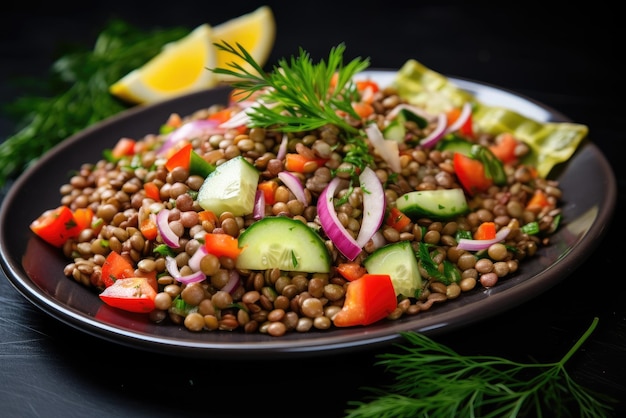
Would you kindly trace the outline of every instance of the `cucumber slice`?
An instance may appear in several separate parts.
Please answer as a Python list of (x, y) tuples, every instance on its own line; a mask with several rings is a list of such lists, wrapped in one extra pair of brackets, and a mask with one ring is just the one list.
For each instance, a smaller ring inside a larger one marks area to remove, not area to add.
[(207, 176), (199, 191), (197, 199), (199, 204), (203, 209), (212, 211), (218, 217), (224, 212), (230, 212), (237, 216), (241, 216), (249, 214), (253, 212), (256, 191), (258, 186), (259, 176), (258, 170), (240, 155), (220, 165), (212, 172)]
[(396, 207), (412, 219), (415, 220), (422, 217), (427, 217), (437, 219), (448, 219), (460, 215), (465, 214), (469, 209), (463, 189), (457, 188), (455, 189), (444, 189), (417, 191), (409, 192), (399, 197), (396, 201)]
[(453, 137), (449, 139), (444, 139), (438, 142), (436, 146), (437, 150), (445, 151), (458, 152), (466, 156), (471, 157), (472, 155), (472, 143), (464, 139)]
[(409, 297), (416, 297), (416, 292), (422, 288), (422, 279), (419, 272), (417, 258), (410, 241), (401, 241), (395, 243), (389, 244), (376, 250), (365, 259), (363, 263), (369, 273), (374, 274), (388, 274), (391, 278), (396, 295), (403, 295)]
[(382, 132), (385, 139), (391, 139), (401, 143), (405, 141), (406, 130), (405, 123), (407, 121), (411, 121), (417, 124), (422, 129), (428, 125), (428, 121), (421, 116), (414, 113), (407, 109), (401, 109), (397, 115)]
[(285, 217), (266, 217), (249, 226), (239, 237), (239, 247), (243, 249), (236, 262), (236, 267), (240, 269), (257, 270), (264, 270), (276, 268), (284, 271), (315, 272), (326, 273), (330, 271), (331, 258), (324, 242), (318, 234), (305, 224), (300, 221)]

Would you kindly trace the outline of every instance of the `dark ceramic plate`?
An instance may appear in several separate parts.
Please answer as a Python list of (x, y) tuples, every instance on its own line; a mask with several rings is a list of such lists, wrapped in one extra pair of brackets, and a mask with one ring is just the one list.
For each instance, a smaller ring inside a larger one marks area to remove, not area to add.
[[(417, 315), (394, 321), (385, 321), (366, 327), (288, 334), (282, 337), (272, 337), (260, 334), (248, 335), (238, 332), (214, 332), (192, 333), (179, 326), (153, 324), (144, 316), (116, 310), (102, 304), (95, 292), (64, 276), (63, 269), (67, 262), (56, 249), (43, 243), (30, 232), (28, 224), (45, 210), (57, 206), (60, 200), (59, 187), (65, 183), (69, 172), (84, 163), (98, 161), (103, 149), (112, 147), (121, 136), (138, 137), (155, 132), (173, 111), (184, 115), (215, 103), (223, 103), (227, 96), (227, 89), (215, 89), (194, 94), (142, 108), (137, 107), (96, 125), (68, 139), (51, 151), (17, 180), (4, 200), (0, 215), (0, 248), (2, 268), (15, 288), (32, 303), (58, 320), (92, 335), (121, 344), (151, 351), (184, 356), (255, 358), (265, 357), (310, 356), (383, 345), (400, 339), (399, 332), (416, 331), (431, 335), (448, 332), (495, 315), (531, 299), (563, 280), (580, 265), (598, 244), (612, 216), (616, 201), (616, 181), (607, 160), (593, 143), (585, 141), (570, 161), (556, 170), (563, 192), (563, 225), (553, 238), (550, 247), (541, 249), (535, 257), (522, 265), (519, 273), (488, 290), (476, 290)], [(543, 105), (511, 92), (481, 83), (453, 78), (453, 82), (476, 95), (481, 102), (508, 107), (537, 120), (567, 121), (565, 116)], [(389, 71), (370, 71), (372, 75), (384, 85), (390, 82), (394, 73)]]

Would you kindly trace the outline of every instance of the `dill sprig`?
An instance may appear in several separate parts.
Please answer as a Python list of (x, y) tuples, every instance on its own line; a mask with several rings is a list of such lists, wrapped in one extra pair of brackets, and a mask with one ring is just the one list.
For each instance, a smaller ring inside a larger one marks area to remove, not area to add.
[(610, 404), (616, 401), (608, 396), (594, 393), (576, 383), (566, 371), (565, 364), (574, 355), (593, 332), (599, 320), (594, 317), (593, 323), (560, 361), (553, 363), (521, 363), (494, 356), (463, 356), (422, 334), (409, 332), (401, 334), (409, 344), (397, 344), (403, 351), (398, 354), (384, 353), (379, 356), (382, 360), (377, 363), (396, 375), (394, 383), (381, 389), (367, 388), (373, 395), (368, 398), (371, 402), (354, 401), (348, 403), (353, 409), (346, 410), (346, 418), (423, 417), (471, 417), (492, 418), (527, 416), (541, 417), (546, 416), (574, 416), (588, 418), (608, 417), (613, 409)]
[(138, 29), (120, 20), (112, 20), (99, 34), (92, 50), (74, 48), (54, 62), (45, 83), (36, 82), (29, 84), (44, 85), (37, 93), (26, 92), (14, 102), (7, 105), (5, 110), (16, 122), (16, 131), (0, 144), (0, 189), (10, 180), (20, 174), (46, 152), (65, 139), (91, 125), (130, 107), (111, 95), (108, 90), (110, 85), (129, 72), (142, 65), (158, 53), (165, 44), (177, 40), (190, 32), (186, 28), (157, 29), (149, 32)]
[(369, 59), (356, 58), (344, 65), (343, 55), (345, 48), (344, 43), (332, 48), (326, 61), (322, 60), (315, 64), (308, 53), (300, 47), (298, 56), (279, 59), (272, 71), (266, 73), (240, 43), (233, 46), (224, 41), (214, 44), (217, 48), (233, 54), (246, 62), (251, 70), (235, 62), (228, 63), (229, 68), (213, 68), (213, 72), (234, 77), (240, 80), (232, 83), (233, 88), (242, 90), (240, 98), (246, 98), (257, 92), (261, 92), (260, 98), (263, 104), (250, 111), (251, 126), (273, 127), (284, 132), (293, 132), (310, 131), (332, 123), (348, 134), (355, 135), (359, 133), (358, 129), (348, 123), (337, 111), (341, 111), (355, 118), (359, 118), (352, 106), (352, 102), (358, 99), (358, 93), (353, 79), (354, 75), (366, 69), (369, 65)]

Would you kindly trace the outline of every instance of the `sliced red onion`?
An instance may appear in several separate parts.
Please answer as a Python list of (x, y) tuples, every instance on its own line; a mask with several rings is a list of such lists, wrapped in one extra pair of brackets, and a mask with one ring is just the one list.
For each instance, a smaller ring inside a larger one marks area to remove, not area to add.
[(299, 178), (289, 172), (284, 171), (278, 173), (278, 177), (289, 190), (293, 193), (297, 200), (303, 203), (305, 207), (309, 205), (308, 204), (305, 193), (304, 188)]
[(195, 253), (191, 256), (188, 262), (188, 266), (195, 272), (200, 270), (200, 263), (203, 257), (208, 254), (208, 250), (207, 252), (205, 245), (200, 245), (197, 249)]
[(359, 176), (360, 186), (363, 192), (363, 217), (360, 230), (356, 240), (357, 244), (362, 248), (372, 237), (379, 228), (383, 221), (385, 213), (386, 202), (384, 190), (381, 183), (376, 174), (371, 168), (366, 167)]
[(386, 239), (383, 234), (381, 230), (377, 230), (374, 234), (371, 239), (373, 244), (373, 249), (377, 249), (383, 246), (387, 243)]
[(197, 271), (185, 276), (179, 276), (176, 280), (182, 283), (187, 284), (199, 282), (203, 281), (206, 279), (206, 275), (201, 271)]
[(446, 129), (445, 133), (449, 133), (454, 132), (460, 129), (466, 122), (472, 113), (472, 106), (470, 102), (464, 102), (461, 112), (458, 118)]
[(235, 128), (243, 125), (247, 125), (251, 120), (250, 113), (254, 112), (256, 107), (265, 106), (269, 108), (277, 107), (278, 103), (267, 104), (261, 100), (252, 102), (252, 104), (234, 115), (228, 120), (220, 124), (219, 127), (224, 129)]
[(266, 203), (264, 194), (261, 190), (257, 190), (255, 194), (255, 200), (253, 208), (253, 219), (258, 220), (262, 219), (265, 215), (265, 203)]
[(430, 134), (424, 138), (420, 140), (420, 145), (426, 148), (432, 147), (444, 136), (446, 132), (447, 121), (447, 117), (443, 112), (437, 116), (437, 123), (436, 127), (432, 130)]
[(398, 142), (391, 140), (385, 140), (381, 132), (376, 123), (372, 123), (367, 126), (365, 130), (368, 138), (380, 155), (394, 172), (401, 172), (401, 166), (399, 153)]
[(170, 227), (168, 219), (170, 210), (164, 208), (159, 211), (157, 215), (156, 221), (158, 229), (162, 239), (165, 244), (172, 248), (179, 248), (179, 238)]
[(483, 250), (489, 248), (493, 244), (503, 241), (508, 235), (511, 229), (505, 226), (496, 233), (496, 237), (494, 239), (486, 240), (460, 239), (458, 243), (457, 248), (461, 250), (474, 251), (478, 251)]
[(276, 158), (281, 161), (285, 159), (287, 151), (288, 141), (288, 135), (284, 133), (280, 144), (279, 147)]
[(177, 279), (182, 276), (181, 275), (175, 258), (171, 256), (166, 256), (166, 262), (165, 260), (166, 268), (166, 269), (171, 276), (176, 279)]
[(232, 128), (236, 128), (240, 126), (245, 125), (249, 122), (250, 118), (246, 110), (253, 106), (247, 108), (234, 114), (231, 118), (224, 122), (219, 125), (220, 128), (228, 129)]
[(321, 224), (326, 234), (338, 250), (351, 261), (355, 259), (361, 252), (361, 248), (357, 242), (343, 226), (338, 219), (334, 206), (334, 195), (336, 190), (342, 182), (341, 178), (335, 177), (330, 182), (318, 198), (317, 209)]
[(218, 122), (214, 120), (198, 119), (186, 123), (177, 129), (173, 131), (167, 136), (166, 140), (159, 150), (157, 154), (162, 155), (180, 141), (191, 139), (200, 135), (214, 132), (215, 133), (223, 133), (225, 130), (218, 127)]
[(241, 284), (240, 276), (238, 272), (235, 270), (231, 270), (229, 275), (229, 279), (227, 283), (223, 286), (221, 290), (232, 294)]
[(202, 281), (206, 279), (206, 275), (200, 270), (194, 272), (188, 275), (181, 275), (180, 271), (178, 267), (177, 262), (175, 258), (170, 256), (166, 256), (166, 268), (169, 274), (176, 280), (181, 283), (188, 284)]

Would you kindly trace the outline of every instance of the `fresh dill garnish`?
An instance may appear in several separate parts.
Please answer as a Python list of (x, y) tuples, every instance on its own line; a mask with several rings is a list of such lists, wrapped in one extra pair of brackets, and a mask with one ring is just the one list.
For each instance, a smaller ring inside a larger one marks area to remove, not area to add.
[(538, 417), (549, 416), (593, 418), (609, 417), (616, 399), (593, 392), (577, 384), (566, 371), (565, 364), (575, 354), (596, 328), (599, 318), (594, 318), (592, 324), (561, 360), (553, 363), (522, 363), (495, 356), (464, 356), (420, 333), (410, 332), (401, 333), (407, 344), (396, 344), (402, 351), (398, 353), (383, 353), (376, 364), (395, 374), (395, 381), (386, 387), (365, 389), (373, 394), (365, 399), (372, 401), (352, 401), (347, 404), (353, 408), (345, 410), (347, 418), (420, 417), (473, 417), (490, 418), (531, 416)]
[(20, 174), (46, 152), (65, 139), (91, 125), (130, 107), (109, 93), (109, 86), (127, 73), (142, 65), (158, 53), (166, 43), (177, 40), (190, 32), (186, 28), (160, 29), (150, 32), (140, 30), (120, 20), (113, 20), (98, 36), (92, 51), (75, 48), (61, 56), (52, 66), (49, 77), (42, 88), (37, 94), (27, 92), (14, 102), (7, 105), (5, 110), (16, 122), (16, 132), (0, 144), (0, 189), (9, 180)]
[(262, 104), (250, 112), (251, 126), (274, 127), (284, 132), (293, 132), (310, 131), (332, 123), (347, 134), (358, 135), (360, 131), (345, 120), (337, 111), (359, 118), (351, 104), (359, 97), (353, 76), (369, 67), (369, 59), (356, 58), (344, 65), (343, 54), (346, 46), (342, 43), (331, 49), (327, 61), (321, 60), (317, 64), (313, 63), (309, 53), (299, 47), (299, 56), (280, 59), (271, 72), (265, 72), (248, 52), (239, 44), (233, 46), (224, 41), (214, 44), (217, 48), (233, 54), (242, 59), (254, 69), (250, 70), (235, 62), (227, 63), (230, 68), (218, 68), (210, 69), (215, 73), (235, 77), (240, 80), (232, 83), (233, 88), (244, 91), (238, 97), (244, 99), (257, 92), (261, 92), (260, 100)]

